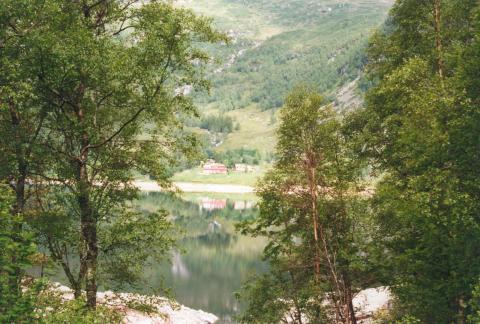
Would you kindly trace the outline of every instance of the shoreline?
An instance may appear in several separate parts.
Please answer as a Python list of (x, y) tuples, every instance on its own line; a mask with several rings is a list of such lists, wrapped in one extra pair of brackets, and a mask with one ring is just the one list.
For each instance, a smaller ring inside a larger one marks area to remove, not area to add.
[[(176, 324), (212, 324), (218, 321), (219, 318), (214, 314), (201, 310), (188, 307), (168, 298), (152, 295), (143, 295), (135, 293), (117, 293), (110, 291), (97, 292), (97, 296), (98, 304), (106, 306), (119, 312), (123, 318), (121, 324), (137, 323), (150, 324), (163, 324), (167, 323)], [(50, 289), (59, 294), (64, 302), (74, 300), (73, 290), (66, 286), (53, 282)], [(145, 305), (154, 310), (154, 312), (146, 312), (129, 306), (130, 301), (139, 305)]]
[[(204, 183), (182, 182), (173, 182), (173, 187), (183, 192), (190, 193), (220, 193), (241, 194), (254, 193), (254, 188), (250, 186), (243, 185), (225, 184), (212, 184)], [(164, 190), (154, 181), (143, 181), (137, 180), (132, 183), (140, 190), (146, 192), (160, 192)]]

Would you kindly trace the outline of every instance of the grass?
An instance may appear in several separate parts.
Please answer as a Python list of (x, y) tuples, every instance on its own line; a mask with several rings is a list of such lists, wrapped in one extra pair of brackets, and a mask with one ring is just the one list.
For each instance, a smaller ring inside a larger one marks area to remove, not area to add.
[(219, 174), (213, 175), (208, 175), (202, 174), (202, 171), (200, 167), (195, 168), (183, 171), (174, 175), (173, 181), (178, 182), (206, 183), (211, 184), (228, 184), (237, 185), (254, 186), (256, 183), (259, 177), (263, 176), (269, 165), (265, 164), (266, 165), (261, 166), (259, 170), (255, 172), (245, 173), (230, 173), (226, 175)]
[(275, 35), (279, 34), (285, 30), (279, 25), (272, 22), (268, 12), (260, 11), (253, 7), (238, 3), (226, 0), (177, 0), (176, 5), (192, 9), (197, 13), (213, 18), (216, 24), (220, 29), (225, 30), (233, 29), (237, 31), (242, 31), (248, 38), (261, 41)]
[[(272, 111), (260, 111), (254, 104), (246, 108), (234, 110), (226, 113), (226, 115), (231, 116), (234, 120), (240, 124), (240, 130), (236, 130), (228, 135), (222, 145), (218, 147), (218, 151), (223, 151), (242, 148), (255, 149), (259, 150), (262, 155), (273, 152), (276, 144), (276, 136), (275, 132), (277, 124), (272, 123)], [(278, 115), (276, 112), (274, 116)]]
[(253, 105), (244, 109), (235, 110), (227, 113), (232, 117), (240, 124), (240, 130), (234, 132), (228, 135), (220, 150), (242, 148), (242, 147), (258, 149), (263, 154), (273, 151), (276, 144), (276, 124), (272, 118), (272, 111), (261, 111)]

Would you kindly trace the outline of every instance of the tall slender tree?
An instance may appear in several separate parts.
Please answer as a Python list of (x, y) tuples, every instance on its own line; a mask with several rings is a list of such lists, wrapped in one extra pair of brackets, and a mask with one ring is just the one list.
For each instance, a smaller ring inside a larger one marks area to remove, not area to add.
[[(2, 167), (0, 171), (0, 178), (3, 183), (9, 185), (15, 193), (10, 210), (12, 217), (17, 217), (23, 221), (16, 221), (11, 234), (13, 238), (18, 237), (19, 243), (22, 239), (25, 226), (25, 211), (32, 193), (28, 184), (40, 170), (46, 159), (46, 155), (42, 153), (40, 145), (44, 123), (47, 114), (46, 107), (40, 106), (35, 89), (35, 82), (32, 77), (30, 64), (33, 60), (31, 48), (36, 34), (45, 27), (45, 17), (49, 15), (48, 9), (39, 13), (35, 10), (36, 4), (30, 1), (5, 1), (0, 8), (0, 67), (2, 71), (0, 78), (0, 163)], [(21, 266), (16, 266), (16, 255), (12, 254), (12, 266), (16, 269), (17, 277), (10, 276), (12, 286), (20, 293)], [(35, 25), (30, 19), (33, 15), (37, 15)]]
[[(279, 301), (274, 308), (278, 317), (289, 316), (291, 321), (300, 323), (304, 320), (311, 321), (335, 321), (343, 323), (357, 323), (352, 301), (355, 291), (360, 287), (361, 279), (358, 255), (361, 250), (361, 227), (355, 227), (363, 222), (360, 215), (356, 213), (363, 199), (359, 192), (361, 163), (350, 156), (350, 149), (342, 132), (341, 119), (321, 96), (304, 87), (297, 87), (287, 98), (281, 112), (281, 123), (278, 131), (277, 158), (274, 168), (263, 180), (257, 192), (261, 198), (259, 219), (250, 224), (244, 225), (247, 233), (267, 236), (270, 242), (265, 251), (265, 255), (272, 265), (272, 273), (252, 285), (252, 291), (258, 292), (263, 283), (277, 288), (265, 288), (268, 297), (277, 292)], [(265, 293), (257, 296), (250, 295), (250, 306), (243, 320), (248, 323), (253, 319), (251, 315), (260, 313), (257, 308), (267, 307)], [(265, 314), (271, 317), (271, 312), (265, 310)]]

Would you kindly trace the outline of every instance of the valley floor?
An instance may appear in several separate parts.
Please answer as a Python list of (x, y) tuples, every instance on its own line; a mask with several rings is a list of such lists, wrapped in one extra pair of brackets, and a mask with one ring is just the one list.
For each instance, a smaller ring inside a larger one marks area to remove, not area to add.
[(203, 173), (200, 167), (198, 167), (182, 171), (182, 172), (175, 174), (172, 180), (179, 183), (192, 183), (215, 184), (241, 185), (246, 186), (252, 186), (252, 187), (256, 184), (257, 180), (261, 178), (270, 167), (271, 166), (266, 164), (255, 168), (257, 169), (253, 172), (230, 172), (227, 174), (212, 174), (208, 175)]

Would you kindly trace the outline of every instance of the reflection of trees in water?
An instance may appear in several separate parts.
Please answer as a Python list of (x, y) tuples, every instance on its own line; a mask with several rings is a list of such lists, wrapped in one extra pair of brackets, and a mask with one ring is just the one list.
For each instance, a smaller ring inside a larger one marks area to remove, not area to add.
[(151, 209), (160, 208), (166, 210), (175, 216), (179, 215), (188, 216), (193, 216), (198, 215), (198, 204), (196, 203), (185, 200), (175, 195), (167, 193), (161, 192), (150, 192), (143, 195), (140, 200), (140, 204), (141, 208), (147, 208)]
[(187, 279), (190, 277), (190, 274), (187, 267), (182, 259), (182, 257), (180, 253), (176, 251), (172, 253), (171, 266), (171, 273), (182, 278)]
[[(206, 236), (208, 232), (216, 232), (220, 231), (229, 232), (233, 232), (233, 227), (234, 223), (255, 218), (258, 212), (257, 207), (251, 202), (247, 200), (231, 199), (225, 198), (220, 200), (225, 207), (222, 209), (206, 209), (201, 207), (202, 199), (195, 202), (188, 201), (168, 193), (155, 192), (143, 195), (139, 203), (143, 209), (150, 210), (154, 210), (160, 208), (167, 211), (171, 215), (176, 226), (181, 229), (185, 230), (185, 236), (193, 239), (201, 236), (202, 244), (211, 246), (226, 247), (232, 242), (232, 237), (229, 237), (226, 233), (212, 237)], [(208, 200), (210, 204), (216, 199), (203, 198), (203, 201)], [(220, 225), (219, 220), (224, 226), (217, 226), (213, 224)], [(226, 201), (226, 205), (222, 202)]]
[[(235, 199), (228, 199), (223, 209), (208, 210), (200, 206), (202, 198), (195, 202), (189, 201), (163, 193), (151, 193), (144, 196), (140, 202), (141, 207), (150, 210), (157, 208), (162, 208), (172, 215), (176, 226), (185, 230), (185, 237), (178, 242), (184, 254), (172, 254), (172, 264), (168, 267), (153, 267), (149, 269), (150, 282), (160, 282), (163, 275), (166, 286), (171, 285), (175, 296), (180, 302), (195, 308), (206, 309), (218, 315), (226, 322), (233, 311), (240, 306), (232, 294), (239, 290), (242, 282), (246, 280), (250, 274), (264, 271), (266, 265), (261, 261), (260, 256), (263, 246), (253, 239), (244, 237), (234, 232), (233, 226), (235, 222), (254, 218), (258, 212), (256, 207), (252, 207), (247, 200)], [(213, 200), (208, 201), (210, 207), (217, 204), (212, 204)]]
[(258, 212), (258, 208), (250, 201), (240, 201), (227, 199), (226, 207), (222, 209), (204, 210), (201, 213), (208, 217), (213, 217), (215, 216), (223, 219), (237, 221), (249, 220), (255, 218)]
[(205, 246), (219, 248), (225, 248), (238, 241), (238, 236), (225, 232), (209, 232), (202, 235), (197, 236), (196, 238), (200, 244)]
[(217, 232), (221, 230), (222, 229), (222, 225), (215, 220), (208, 224), (208, 231), (214, 233), (212, 232)]

